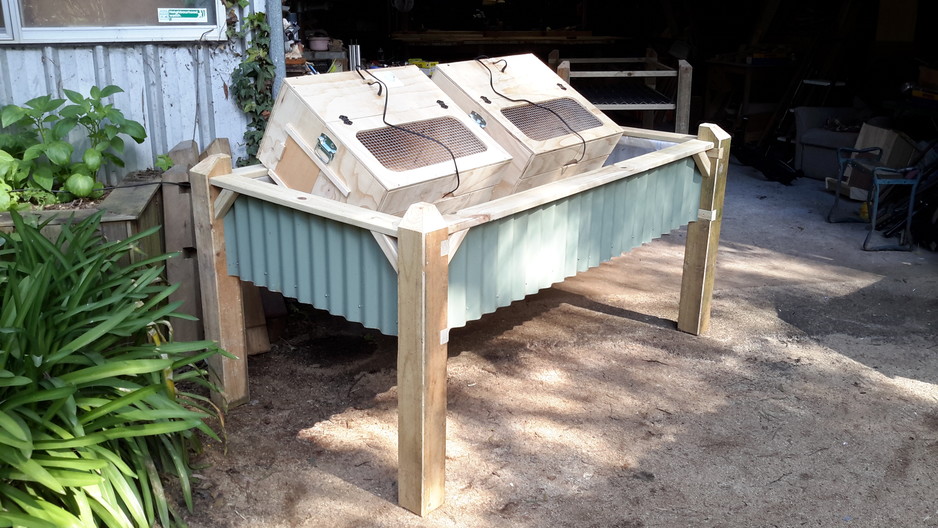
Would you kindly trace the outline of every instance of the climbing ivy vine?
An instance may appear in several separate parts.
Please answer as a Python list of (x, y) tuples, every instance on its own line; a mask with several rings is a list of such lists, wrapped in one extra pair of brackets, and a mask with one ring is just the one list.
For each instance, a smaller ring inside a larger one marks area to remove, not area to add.
[(238, 160), (238, 165), (245, 165), (257, 163), (256, 155), (273, 105), (273, 86), (275, 75), (275, 68), (270, 56), (270, 35), (271, 29), (265, 13), (261, 12), (243, 17), (240, 31), (235, 29), (237, 18), (234, 12), (237, 7), (245, 7), (249, 0), (225, 0), (228, 11), (228, 30), (229, 38), (251, 34), (251, 43), (242, 55), (242, 60), (232, 73), (229, 92), (248, 119), (248, 127), (244, 135), (247, 157)]

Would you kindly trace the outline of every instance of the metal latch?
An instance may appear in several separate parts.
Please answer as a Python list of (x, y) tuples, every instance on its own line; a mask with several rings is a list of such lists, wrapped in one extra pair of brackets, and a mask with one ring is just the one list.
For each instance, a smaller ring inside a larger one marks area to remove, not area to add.
[(469, 115), (482, 129), (486, 128), (487, 124), (485, 120), (481, 115), (474, 111), (472, 111)]
[(337, 147), (333, 140), (324, 133), (319, 136), (315, 150), (316, 155), (323, 163), (328, 164), (333, 160), (337, 151)]

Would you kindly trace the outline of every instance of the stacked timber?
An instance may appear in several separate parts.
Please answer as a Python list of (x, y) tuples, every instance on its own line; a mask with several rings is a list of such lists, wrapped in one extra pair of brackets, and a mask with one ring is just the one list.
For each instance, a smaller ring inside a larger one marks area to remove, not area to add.
[(276, 183), (301, 191), (382, 212), (401, 215), (414, 202), (432, 202), (444, 213), (490, 200), (495, 186), (502, 178), (500, 170), (510, 162), (510, 156), (416, 66), (401, 67), (290, 78), (284, 80), (257, 156)]
[(617, 125), (532, 54), (440, 64), (433, 75), (433, 81), (474, 119), (512, 155), (512, 163), (502, 174), (493, 196), (500, 197), (601, 167), (623, 133), (621, 127)]

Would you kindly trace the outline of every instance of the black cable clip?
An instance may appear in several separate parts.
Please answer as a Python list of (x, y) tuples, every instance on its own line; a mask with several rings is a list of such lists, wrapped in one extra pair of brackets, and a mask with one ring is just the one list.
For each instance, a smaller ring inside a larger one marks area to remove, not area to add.
[[(363, 81), (365, 81), (368, 86), (371, 86), (375, 84), (379, 84), (379, 87), (377, 95), (380, 97), (382, 94), (383, 84), (377, 81), (368, 81), (362, 73), (361, 68), (357, 68), (355, 71)], [(373, 78), (375, 76), (369, 72), (368, 72)]]
[(568, 89), (561, 83), (557, 83), (557, 86), (561, 88), (560, 89), (565, 91)]
[(445, 102), (441, 100), (437, 100), (436, 102), (438, 103), (440, 107), (444, 109), (448, 109), (449, 108), (447, 104)]
[(351, 125), (354, 123), (345, 115), (340, 115), (339, 117), (342, 122), (346, 125)]
[(487, 104), (491, 104), (491, 101), (485, 96), (481, 96), (481, 100)]

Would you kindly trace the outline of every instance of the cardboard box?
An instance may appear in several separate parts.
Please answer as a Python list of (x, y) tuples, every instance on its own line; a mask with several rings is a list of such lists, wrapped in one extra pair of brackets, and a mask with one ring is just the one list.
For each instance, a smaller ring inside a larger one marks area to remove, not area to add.
[(922, 87), (934, 90), (938, 90), (938, 70), (924, 66), (919, 66), (919, 75), (918, 82)]
[[(882, 148), (882, 159), (883, 165), (893, 168), (900, 168), (909, 166), (916, 152), (914, 141), (903, 133), (867, 124), (863, 124), (855, 145), (857, 149), (876, 147)], [(846, 171), (846, 183), (851, 187), (867, 190), (872, 187), (872, 175), (866, 171), (858, 170), (848, 167)]]

